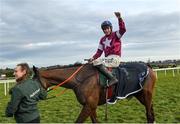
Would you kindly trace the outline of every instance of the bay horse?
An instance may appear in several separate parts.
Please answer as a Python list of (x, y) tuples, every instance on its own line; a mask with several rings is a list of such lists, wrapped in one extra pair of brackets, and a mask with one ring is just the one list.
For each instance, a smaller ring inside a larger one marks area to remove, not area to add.
[[(85, 121), (88, 117), (90, 117), (93, 123), (98, 123), (96, 112), (97, 107), (98, 105), (102, 105), (106, 103), (106, 89), (105, 89), (100, 85), (98, 75), (98, 70), (91, 64), (86, 64), (69, 66), (67, 67), (58, 67), (43, 69), (38, 69), (34, 67), (33, 66), (34, 75), (34, 79), (38, 79), (42, 86), (46, 89), (54, 85), (56, 85), (62, 82), (70, 77), (75, 71), (81, 67), (82, 67), (77, 74), (75, 74), (73, 78), (72, 78), (62, 85), (62, 87), (70, 89), (72, 89), (74, 92), (78, 101), (83, 107), (76, 121), (76, 123), (81, 123)], [(155, 84), (156, 80), (156, 76), (152, 69), (149, 67), (149, 73), (145, 80), (145, 84), (143, 88), (140, 92), (134, 94), (132, 95), (138, 99), (140, 103), (144, 105), (146, 110), (146, 115), (147, 121), (148, 123), (152, 123), (156, 120), (155, 119), (153, 108), (152, 97)]]

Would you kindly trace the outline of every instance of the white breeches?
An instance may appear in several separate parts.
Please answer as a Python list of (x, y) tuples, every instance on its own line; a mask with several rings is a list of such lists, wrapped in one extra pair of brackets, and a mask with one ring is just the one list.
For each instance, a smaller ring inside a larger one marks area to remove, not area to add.
[(116, 55), (110, 55), (104, 58), (99, 58), (93, 61), (93, 64), (94, 66), (102, 64), (106, 66), (107, 67), (118, 67), (120, 63), (120, 56)]

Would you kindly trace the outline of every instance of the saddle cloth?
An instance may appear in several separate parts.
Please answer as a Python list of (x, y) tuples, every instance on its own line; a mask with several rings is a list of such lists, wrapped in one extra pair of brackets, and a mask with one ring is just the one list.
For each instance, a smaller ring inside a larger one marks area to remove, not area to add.
[[(112, 96), (112, 97), (116, 97), (118, 99), (122, 99), (126, 98), (131, 95), (138, 92), (143, 89), (144, 83), (145, 83), (145, 79), (148, 75), (149, 71), (147, 65), (144, 63), (130, 62), (126, 62), (128, 63), (123, 63), (119, 65), (120, 66), (112, 70), (113, 75), (115, 75), (118, 80), (118, 82), (115, 87), (112, 94), (111, 92), (108, 93), (113, 95)], [(101, 80), (101, 81), (105, 81), (104, 79), (102, 80), (102, 76), (100, 76)], [(110, 91), (112, 90), (108, 90)]]

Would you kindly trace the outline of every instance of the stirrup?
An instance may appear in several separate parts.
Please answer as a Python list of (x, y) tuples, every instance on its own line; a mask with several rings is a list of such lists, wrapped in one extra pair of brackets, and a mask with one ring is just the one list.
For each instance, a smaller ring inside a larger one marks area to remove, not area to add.
[(113, 97), (106, 102), (109, 104), (115, 104), (117, 102), (117, 98), (115, 97)]
[(113, 79), (108, 82), (107, 87), (109, 87), (117, 83), (118, 81), (118, 80), (114, 78), (115, 79)]

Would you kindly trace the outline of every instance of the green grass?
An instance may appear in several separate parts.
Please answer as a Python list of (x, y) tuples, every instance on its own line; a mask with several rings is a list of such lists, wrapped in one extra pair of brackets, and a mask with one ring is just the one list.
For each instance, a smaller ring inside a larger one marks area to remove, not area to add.
[[(153, 99), (156, 122), (161, 123), (180, 123), (180, 74), (176, 74), (174, 78), (172, 75), (172, 71), (167, 71), (167, 75), (165, 76), (163, 70), (162, 72), (158, 72), (158, 79), (156, 83), (155, 93)], [(75, 96), (73, 92), (69, 89), (66, 93), (56, 98), (47, 100), (45, 101), (40, 101), (38, 105), (41, 115), (41, 122), (54, 123), (64, 123), (64, 122), (68, 123), (74, 122), (79, 114), (82, 107), (77, 101)], [(144, 106), (143, 106), (134, 98), (130, 99), (132, 100), (125, 99), (120, 101), (114, 105), (108, 105), (108, 123), (129, 123), (133, 122), (142, 123), (146, 122), (145, 111)], [(13, 118), (8, 118), (4, 117), (4, 113), (6, 106), (6, 105), (10, 98), (10, 96), (4, 96), (4, 91), (3, 86), (4, 85), (0, 84), (0, 122), (3, 123), (10, 123), (15, 122)], [(105, 122), (104, 117), (105, 109), (105, 105), (98, 107), (97, 115), (100, 122)], [(54, 94), (60, 93), (58, 92), (62, 90), (62, 88), (59, 89), (50, 93), (49, 96), (56, 95)], [(90, 122), (92, 121), (88, 118), (86, 122)]]

